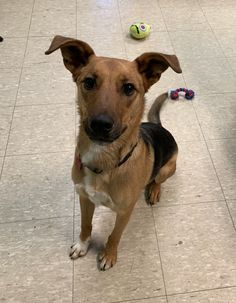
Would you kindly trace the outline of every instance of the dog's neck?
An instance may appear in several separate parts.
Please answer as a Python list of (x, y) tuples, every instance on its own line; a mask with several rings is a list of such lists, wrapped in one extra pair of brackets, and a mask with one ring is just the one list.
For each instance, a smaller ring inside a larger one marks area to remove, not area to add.
[(138, 143), (139, 139), (139, 128), (132, 130), (131, 132), (122, 134), (120, 138), (109, 144), (101, 145), (94, 143), (90, 140), (82, 127), (80, 127), (79, 137), (78, 135), (77, 150), (79, 151), (79, 155), (83, 164), (88, 167), (93, 171), (107, 171), (120, 166), (130, 158), (134, 150)]

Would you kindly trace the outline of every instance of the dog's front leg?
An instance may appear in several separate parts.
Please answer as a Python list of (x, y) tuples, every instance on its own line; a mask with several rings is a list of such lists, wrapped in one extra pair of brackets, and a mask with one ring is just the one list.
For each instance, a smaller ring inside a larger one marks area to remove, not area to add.
[(117, 214), (116, 216), (116, 220), (114, 228), (111, 234), (108, 239), (106, 246), (103, 251), (99, 254), (98, 258), (99, 264), (99, 268), (104, 271), (114, 266), (117, 260), (117, 249), (123, 232), (130, 218), (131, 212), (132, 214), (133, 207), (132, 207), (127, 210), (125, 214)]
[(70, 255), (71, 259), (76, 259), (83, 256), (87, 253), (90, 243), (91, 239), (92, 225), (92, 220), (94, 212), (95, 206), (88, 198), (86, 195), (82, 194), (80, 196), (81, 222), (81, 230), (80, 234), (79, 241), (71, 246)]

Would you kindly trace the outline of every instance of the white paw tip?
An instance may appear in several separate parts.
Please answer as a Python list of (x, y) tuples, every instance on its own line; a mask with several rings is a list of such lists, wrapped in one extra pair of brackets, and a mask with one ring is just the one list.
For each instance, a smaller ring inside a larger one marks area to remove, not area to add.
[(113, 267), (113, 264), (104, 257), (105, 258), (101, 258), (103, 259), (98, 261), (100, 261), (99, 267), (101, 271), (105, 271)]
[(72, 260), (73, 258), (73, 260), (83, 256), (86, 255), (87, 251), (88, 251), (89, 245), (91, 241), (91, 239), (90, 237), (85, 241), (78, 240), (80, 241), (76, 243), (71, 246), (69, 255)]

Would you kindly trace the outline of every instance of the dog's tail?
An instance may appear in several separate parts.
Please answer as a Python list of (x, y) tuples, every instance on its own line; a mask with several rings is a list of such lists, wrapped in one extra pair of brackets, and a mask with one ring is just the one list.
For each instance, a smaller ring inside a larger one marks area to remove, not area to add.
[(168, 93), (166, 92), (157, 97), (153, 104), (152, 105), (148, 113), (147, 117), (149, 122), (152, 122), (157, 124), (161, 124), (160, 115), (160, 111), (164, 103), (168, 97)]

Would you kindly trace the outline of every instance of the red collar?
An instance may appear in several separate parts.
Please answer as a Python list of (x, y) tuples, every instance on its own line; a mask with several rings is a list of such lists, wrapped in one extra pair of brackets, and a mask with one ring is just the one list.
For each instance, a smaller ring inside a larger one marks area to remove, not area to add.
[[(138, 141), (131, 149), (127, 155), (126, 153), (126, 156), (114, 167), (119, 167), (125, 163), (130, 157), (132, 154), (138, 143)], [(81, 170), (85, 165), (82, 163), (80, 155), (78, 155), (77, 157), (76, 155), (75, 162), (78, 170)], [(99, 170), (98, 168), (92, 168), (87, 166), (85, 166), (93, 172), (97, 174), (99, 174), (103, 172), (103, 170)]]

